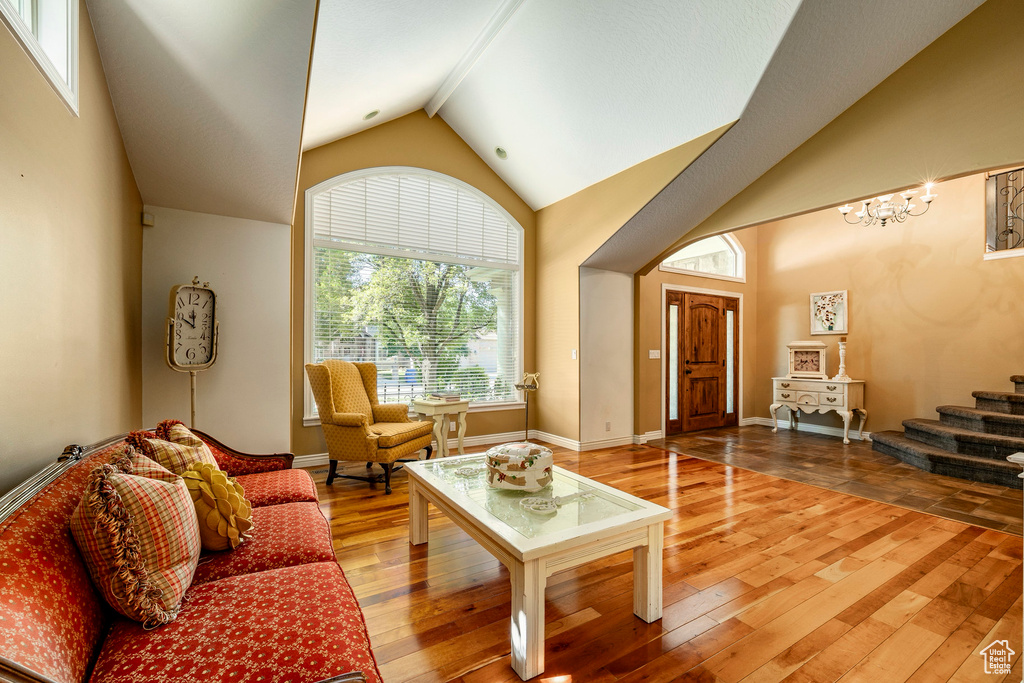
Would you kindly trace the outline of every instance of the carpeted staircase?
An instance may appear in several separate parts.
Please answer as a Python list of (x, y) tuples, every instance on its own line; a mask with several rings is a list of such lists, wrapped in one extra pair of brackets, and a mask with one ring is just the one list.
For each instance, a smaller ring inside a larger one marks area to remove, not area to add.
[(1006, 456), (1024, 451), (1024, 375), (1016, 375), (1011, 378), (1015, 386), (1015, 393), (983, 391), (973, 391), (976, 407), (938, 406), (940, 420), (910, 419), (903, 422), (905, 432), (889, 431), (872, 433), (873, 449), (930, 472), (1021, 489), (1020, 466), (1007, 462)]

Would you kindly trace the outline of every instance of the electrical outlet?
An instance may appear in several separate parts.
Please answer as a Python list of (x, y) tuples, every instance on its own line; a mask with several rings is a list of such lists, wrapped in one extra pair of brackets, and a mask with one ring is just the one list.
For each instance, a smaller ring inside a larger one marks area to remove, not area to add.
[(455, 421), (451, 421), (449, 424), (449, 431), (451, 432), (455, 432), (456, 430), (457, 423)]
[(605, 426), (605, 430), (606, 432), (610, 432), (611, 428), (611, 423), (610, 421), (606, 421)]
[(660, 349), (650, 349), (649, 352), (649, 359), (661, 359), (661, 353)]

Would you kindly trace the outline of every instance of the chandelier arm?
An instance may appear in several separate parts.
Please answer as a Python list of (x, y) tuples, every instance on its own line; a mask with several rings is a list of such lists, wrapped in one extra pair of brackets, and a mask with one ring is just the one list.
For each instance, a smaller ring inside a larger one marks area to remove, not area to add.
[(927, 202), (924, 209), (918, 213), (912, 213), (908, 211), (906, 215), (915, 217), (920, 216), (926, 213), (931, 206), (931, 202)]

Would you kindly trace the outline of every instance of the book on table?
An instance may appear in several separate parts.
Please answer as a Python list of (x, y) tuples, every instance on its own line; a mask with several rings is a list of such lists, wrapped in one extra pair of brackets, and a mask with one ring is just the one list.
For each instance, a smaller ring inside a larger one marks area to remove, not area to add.
[(457, 402), (461, 400), (461, 395), (457, 393), (446, 393), (436, 392), (428, 395), (428, 399), (449, 402)]

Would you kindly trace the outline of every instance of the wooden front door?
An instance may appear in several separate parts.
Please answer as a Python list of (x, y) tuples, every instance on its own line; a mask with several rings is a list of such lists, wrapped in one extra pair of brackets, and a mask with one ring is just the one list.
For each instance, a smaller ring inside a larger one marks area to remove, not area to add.
[(738, 299), (685, 292), (668, 292), (666, 299), (666, 348), (668, 355), (666, 385), (666, 435), (738, 424)]

